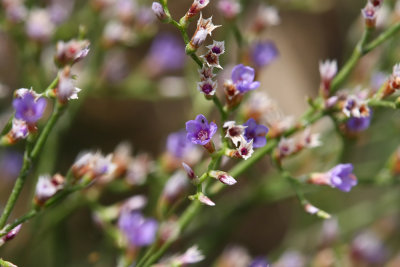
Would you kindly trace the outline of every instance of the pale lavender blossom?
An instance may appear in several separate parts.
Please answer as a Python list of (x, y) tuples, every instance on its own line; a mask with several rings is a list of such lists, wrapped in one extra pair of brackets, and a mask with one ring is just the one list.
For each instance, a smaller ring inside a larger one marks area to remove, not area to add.
[(233, 185), (237, 183), (237, 181), (231, 176), (227, 173), (222, 171), (210, 171), (209, 173), (210, 177), (212, 177), (219, 180), (222, 183), (228, 185)]
[(34, 94), (30, 91), (23, 94), (22, 97), (18, 97), (13, 100), (13, 106), (15, 110), (15, 118), (22, 120), (30, 124), (34, 124), (42, 117), (45, 110), (47, 104), (46, 99), (41, 97), (36, 99)]
[(6, 150), (1, 156), (0, 163), (0, 167), (1, 177), (6, 176), (6, 177), (15, 178), (17, 177), (22, 166), (23, 160), (23, 154), (19, 152), (12, 150)]
[(173, 175), (169, 178), (165, 185), (162, 193), (163, 197), (172, 202), (177, 199), (186, 188), (187, 188), (188, 184), (188, 180), (186, 177), (186, 173), (182, 171), (178, 171)]
[(208, 123), (207, 119), (204, 117), (205, 116), (201, 114), (197, 116), (195, 120), (191, 120), (187, 122), (186, 123), (187, 139), (192, 142), (192, 143), (201, 145), (205, 145), (211, 141), (211, 139), (216, 132), (217, 130), (217, 126), (214, 122)]
[(14, 142), (21, 139), (25, 139), (28, 137), (29, 133), (29, 128), (27, 124), (24, 120), (20, 120), (15, 118), (12, 121), (12, 126), (11, 130), (8, 135), (10, 138), (12, 143), (13, 142)]
[(269, 130), (266, 126), (255, 123), (257, 122), (252, 118), (250, 118), (247, 122), (242, 125), (246, 127), (244, 131), (244, 136), (247, 142), (248, 142), (253, 139), (253, 147), (255, 148), (259, 148), (265, 146), (267, 141), (266, 136)]
[(147, 56), (146, 63), (147, 67), (151, 72), (156, 74), (169, 71), (173, 71), (181, 69), (184, 65), (185, 61), (184, 43), (178, 38), (174, 35), (166, 33), (163, 33), (156, 36), (151, 45), (149, 53)]
[(371, 28), (375, 27), (376, 23), (377, 16), (378, 14), (379, 6), (376, 6), (370, 2), (368, 2), (366, 6), (361, 10), (362, 15), (365, 21), (365, 23), (367, 27)]
[(57, 191), (61, 189), (62, 188), (58, 185), (52, 182), (50, 175), (40, 175), (37, 184), (36, 183), (35, 198), (39, 203), (44, 203), (45, 201), (49, 199), (57, 193)]
[(264, 257), (260, 256), (261, 257), (257, 257), (250, 263), (249, 267), (269, 267), (269, 263)]
[(163, 21), (167, 19), (167, 16), (164, 10), (164, 9), (161, 4), (157, 2), (153, 2), (152, 5), (152, 9), (154, 13), (160, 21)]
[(383, 266), (384, 261), (387, 257), (388, 252), (382, 241), (378, 236), (378, 235), (371, 231), (364, 231), (355, 237), (351, 245), (351, 254), (354, 259), (362, 260), (367, 263), (376, 266)]
[(48, 10), (50, 17), (51, 21), (57, 25), (61, 24), (69, 18), (74, 8), (75, 2), (75, 0), (67, 0), (69, 1), (61, 0), (52, 0)]
[(240, 3), (236, 0), (220, 0), (217, 7), (218, 9), (221, 13), (226, 19), (232, 19), (236, 17), (241, 11), (241, 7)]
[(277, 48), (275, 44), (271, 41), (263, 41), (261, 42), (257, 42), (257, 43), (253, 45), (251, 52), (251, 57), (252, 61), (257, 68), (261, 68), (269, 65), (275, 60), (276, 60), (279, 55), (278, 49)]
[(78, 99), (78, 93), (82, 90), (75, 86), (76, 81), (73, 78), (68, 68), (67, 70), (61, 71), (59, 74), (59, 80), (56, 91), (57, 91), (57, 96), (59, 100), (59, 101), (63, 103), (73, 99)]
[(45, 42), (49, 40), (55, 29), (55, 26), (51, 20), (50, 15), (48, 11), (44, 9), (35, 9), (30, 11), (27, 20), (25, 24), (27, 35), (34, 40), (42, 42)]
[(166, 147), (168, 152), (177, 158), (184, 158), (186, 154), (188, 154), (194, 147), (193, 143), (188, 140), (187, 137), (187, 133), (183, 130), (181, 131), (175, 132), (170, 134), (167, 139), (167, 143)]
[(243, 94), (251, 90), (255, 90), (256, 89), (260, 86), (260, 82), (256, 81), (254, 81), (255, 76), (255, 72), (253, 68), (240, 64), (236, 66), (235, 66), (233, 70), (232, 71), (231, 78), (233, 83), (238, 91)]
[(118, 222), (118, 226), (121, 231), (128, 241), (131, 246), (138, 247), (147, 246), (151, 244), (155, 241), (156, 235), (158, 228), (158, 224), (156, 220), (150, 218), (146, 218), (139, 212), (125, 211), (127, 212), (122, 211), (120, 215)]
[(330, 183), (332, 187), (335, 187), (342, 191), (347, 192), (349, 192), (353, 186), (357, 185), (357, 179), (353, 173), (353, 165), (351, 164), (339, 164), (333, 168), (329, 171), (328, 172)]

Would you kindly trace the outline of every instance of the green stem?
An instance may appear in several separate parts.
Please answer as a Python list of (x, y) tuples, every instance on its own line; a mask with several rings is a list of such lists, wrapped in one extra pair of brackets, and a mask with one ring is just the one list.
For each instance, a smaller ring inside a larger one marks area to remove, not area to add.
[(398, 23), (390, 27), (382, 33), (375, 39), (365, 46), (364, 51), (364, 53), (367, 53), (374, 49), (383, 43), (394, 35), (399, 31), (400, 31), (400, 23)]
[[(13, 189), (2, 214), (0, 218), (0, 228), (3, 228), (14, 207), (19, 196), (25, 183), (27, 177), (33, 163), (37, 158), (46, 141), (47, 137), (64, 110), (65, 106), (60, 104), (57, 102), (55, 109), (49, 120), (40, 135), (33, 147), (32, 152), (27, 147), (24, 156), (23, 165), (21, 169), (18, 177), (14, 185)], [(29, 143), (26, 145), (30, 145)]]

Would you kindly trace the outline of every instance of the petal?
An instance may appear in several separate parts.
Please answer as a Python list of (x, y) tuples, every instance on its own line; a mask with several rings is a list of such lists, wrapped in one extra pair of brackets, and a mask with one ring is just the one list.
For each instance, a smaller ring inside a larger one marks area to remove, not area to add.
[(240, 65), (237, 65), (233, 68), (231, 76), (233, 82), (235, 83), (240, 80), (244, 67), (244, 65), (242, 64), (238, 64)]
[(260, 85), (260, 82), (256, 81), (254, 82), (252, 82), (249, 86), (249, 90), (253, 90), (257, 89)]
[(259, 148), (265, 146), (267, 142), (266, 138), (264, 137), (259, 136), (261, 137), (256, 137), (253, 143), (253, 147), (255, 148)]
[(202, 129), (201, 125), (196, 121), (195, 120), (191, 120), (187, 122), (186, 123), (186, 131), (189, 133), (195, 134), (196, 133)]
[(209, 138), (211, 139), (216, 132), (218, 128), (217, 125), (213, 122), (211, 122), (210, 125), (210, 134)]

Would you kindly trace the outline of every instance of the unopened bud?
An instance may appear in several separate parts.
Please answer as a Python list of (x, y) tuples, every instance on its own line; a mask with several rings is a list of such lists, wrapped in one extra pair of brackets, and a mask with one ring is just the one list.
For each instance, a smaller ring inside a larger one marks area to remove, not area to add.
[(152, 5), (152, 9), (154, 13), (160, 21), (165, 22), (168, 18), (167, 14), (166, 14), (164, 9), (161, 4), (157, 2), (153, 2)]
[(212, 177), (217, 179), (224, 184), (228, 185), (232, 185), (236, 183), (237, 181), (231, 176), (227, 173), (222, 171), (210, 171), (209, 174)]

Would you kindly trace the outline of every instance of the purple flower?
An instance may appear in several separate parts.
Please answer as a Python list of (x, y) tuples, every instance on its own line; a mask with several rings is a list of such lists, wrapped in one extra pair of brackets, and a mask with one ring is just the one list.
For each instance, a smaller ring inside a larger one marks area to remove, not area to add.
[(252, 49), (251, 56), (252, 61), (254, 62), (255, 66), (259, 68), (264, 67), (268, 65), (278, 57), (279, 53), (274, 43), (270, 41), (265, 41), (263, 42), (259, 42), (254, 45)]
[(260, 256), (261, 257), (257, 257), (250, 263), (249, 267), (268, 267), (269, 265), (269, 263), (264, 257)]
[(158, 228), (158, 224), (156, 220), (144, 218), (142, 214), (138, 212), (125, 211), (121, 213), (118, 222), (118, 227), (127, 238), (130, 245), (140, 247), (149, 245), (155, 241), (156, 233)]
[(388, 250), (384, 245), (382, 241), (376, 233), (371, 231), (364, 231), (356, 236), (353, 241), (351, 245), (351, 253), (352, 257), (356, 259), (361, 260), (371, 265), (376, 266), (382, 266), (386, 259), (388, 254)]
[(339, 164), (333, 168), (328, 172), (331, 186), (335, 187), (342, 191), (347, 192), (349, 192), (353, 186), (357, 185), (357, 180), (355, 176), (352, 172), (353, 172), (353, 165), (351, 164)]
[(45, 98), (40, 98), (36, 99), (32, 92), (27, 92), (20, 97), (15, 98), (13, 101), (13, 106), (16, 112), (14, 116), (18, 119), (26, 121), (29, 124), (33, 124), (37, 122), (42, 116), (46, 107), (46, 102)]
[(7, 176), (5, 177), (15, 178), (17, 177), (22, 166), (23, 160), (23, 154), (19, 152), (12, 150), (11, 151), (7, 151), (1, 156), (0, 161), (0, 170), (2, 174), (0, 177)]
[(181, 131), (172, 133), (168, 136), (167, 141), (167, 151), (171, 154), (175, 156), (177, 158), (183, 158), (188, 151), (193, 147), (193, 144), (187, 139), (187, 135), (185, 131), (183, 130)]
[(175, 36), (171, 34), (159, 34), (154, 40), (151, 46), (148, 57), (148, 64), (150, 68), (156, 68), (159, 72), (182, 69), (185, 61), (185, 50), (183, 42)]
[(266, 145), (266, 133), (267, 135), (269, 129), (266, 126), (257, 124), (255, 120), (251, 118), (243, 125), (246, 126), (244, 136), (247, 142), (249, 142), (252, 138), (253, 140), (253, 147), (256, 148), (262, 147)]
[(233, 82), (236, 87), (237, 90), (241, 93), (245, 93), (248, 91), (253, 90), (259, 87), (260, 83), (258, 81), (254, 81), (255, 76), (255, 72), (253, 68), (239, 64), (233, 68), (231, 76)]
[(371, 116), (366, 116), (368, 117), (351, 117), (346, 123), (347, 129), (351, 132), (360, 132), (365, 130), (370, 126)]
[(196, 144), (205, 145), (210, 142), (211, 139), (216, 132), (217, 130), (217, 126), (213, 121), (209, 124), (207, 120), (204, 116), (204, 115), (201, 114), (197, 116), (195, 120), (191, 120), (187, 122), (186, 121), (187, 139), (189, 140), (193, 143)]

